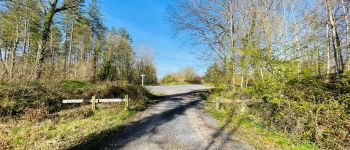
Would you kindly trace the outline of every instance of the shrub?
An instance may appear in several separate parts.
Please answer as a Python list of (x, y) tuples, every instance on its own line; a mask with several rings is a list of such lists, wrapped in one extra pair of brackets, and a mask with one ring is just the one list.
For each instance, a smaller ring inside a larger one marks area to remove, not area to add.
[(195, 76), (191, 79), (187, 80), (184, 81), (192, 84), (201, 84), (202, 82), (202, 78), (199, 76)]
[(178, 81), (175, 76), (170, 74), (170, 75), (165, 76), (161, 81), (161, 83), (166, 84), (175, 83), (173, 82), (178, 82)]
[(343, 78), (334, 79), (328, 82), (324, 82), (324, 79), (315, 77), (305, 77), (288, 81), (283, 85), (276, 83), (267, 82), (263, 83), (256, 83), (251, 90), (247, 90), (259, 98), (262, 98), (264, 101), (258, 104), (252, 106), (251, 110), (255, 110), (255, 114), (259, 115), (262, 119), (264, 124), (269, 127), (288, 133), (297, 143), (306, 140), (315, 142), (319, 147), (329, 149), (342, 149), (350, 147), (350, 126), (349, 122), (350, 118), (350, 113), (349, 109), (350, 101), (350, 79), (342, 77)]
[[(133, 102), (138, 101), (143, 101), (149, 92), (141, 86), (133, 85), (128, 84), (124, 82), (114, 82), (104, 83), (90, 84), (80, 81), (64, 81), (56, 83), (53, 82), (49, 83), (37, 82), (15, 83), (8, 84), (0, 86), (0, 116), (4, 117), (9, 116), (20, 116), (24, 115), (23, 117), (29, 120), (33, 120), (35, 118), (41, 119), (43, 115), (50, 114), (62, 110), (62, 109), (77, 106), (75, 105), (62, 105), (61, 101), (64, 99), (74, 99), (81, 98), (88, 99), (95, 95), (98, 98), (116, 98), (124, 97), (127, 93)], [(30, 114), (36, 117), (32, 118)]]

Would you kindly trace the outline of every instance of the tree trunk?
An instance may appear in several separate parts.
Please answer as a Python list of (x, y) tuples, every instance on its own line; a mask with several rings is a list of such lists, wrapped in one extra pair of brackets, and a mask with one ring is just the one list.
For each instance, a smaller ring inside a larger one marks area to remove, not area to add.
[[(295, 7), (293, 7), (291, 12), (293, 17), (294, 31), (295, 36), (296, 48), (297, 52), (295, 53), (296, 55), (296, 57), (298, 61), (297, 66), (298, 64), (298, 73), (302, 72), (301, 71), (301, 64), (302, 60), (301, 57), (300, 44), (298, 31), (299, 29), (298, 23), (297, 23), (294, 11)], [(295, 5), (294, 3), (293, 6)]]
[(55, 75), (53, 74), (55, 70), (55, 56), (56, 58), (55, 54), (55, 50), (53, 44), (53, 36), (54, 35), (50, 34), (50, 46), (51, 54), (51, 58), (50, 62), (51, 72), (50, 71), (51, 76)]
[(28, 24), (28, 20), (29, 19), (25, 18), (24, 33), (24, 39), (23, 37), (24, 41), (23, 48), (23, 53), (26, 54), (27, 46), (27, 40), (28, 32), (27, 28)]
[(8, 53), (8, 46), (6, 44), (6, 48), (3, 50), (5, 50), (4, 53), (4, 62), (8, 61), (8, 56), (9, 58)]
[(79, 43), (80, 57), (79, 63), (80, 61), (81, 63), (84, 62), (84, 56), (83, 58), (84, 54), (84, 44), (82, 38), (80, 38)]
[(236, 83), (235, 64), (234, 55), (235, 57), (234, 42), (234, 9), (233, 11), (234, 7), (233, 0), (230, 0), (230, 9), (229, 13), (230, 25), (230, 69), (228, 70), (231, 70), (231, 83), (233, 91), (235, 91), (236, 87)]
[(54, 0), (51, 5), (49, 10), (45, 15), (43, 30), (41, 38), (41, 46), (38, 51), (37, 53), (37, 57), (35, 69), (35, 80), (37, 80), (41, 79), (41, 75), (42, 75), (44, 59), (45, 59), (46, 49), (48, 45), (48, 41), (51, 30), (51, 26), (53, 23), (53, 19), (56, 12), (56, 9), (55, 11), (58, 1), (59, 0)]
[(346, 43), (345, 48), (347, 49), (347, 53), (346, 68), (345, 66), (346, 70), (350, 70), (350, 41), (349, 37), (350, 31), (349, 17), (348, 19), (349, 12), (345, 5), (344, 0), (341, 0), (342, 5), (344, 14), (344, 18), (346, 26), (346, 32), (345, 30), (346, 36), (345, 34), (346, 38), (345, 36), (346, 40)]
[(344, 69), (344, 66), (341, 52), (340, 41), (339, 36), (337, 30), (337, 26), (334, 15), (333, 10), (333, 5), (330, 4), (329, 0), (326, 0), (327, 9), (328, 13), (328, 16), (332, 31), (334, 56), (335, 61), (336, 69), (337, 74), (342, 74)]
[(14, 74), (15, 60), (16, 56), (16, 52), (19, 42), (19, 25), (20, 24), (16, 23), (16, 39), (15, 39), (13, 47), (11, 53), (12, 51), (11, 56), (11, 60), (9, 76), (12, 81), (13, 79)]
[(327, 69), (326, 74), (327, 72), (327, 78), (329, 78), (329, 76), (331, 69), (331, 56), (330, 41), (329, 26), (328, 22), (327, 24), (326, 29), (327, 34), (326, 32), (327, 43), (326, 41), (327, 45)]
[[(68, 63), (67, 50), (67, 46), (65, 43), (64, 47), (64, 78), (65, 80), (67, 75), (68, 69)], [(68, 34), (65, 34), (65, 42), (66, 44), (68, 39)]]
[(72, 57), (71, 59), (72, 55), (71, 57), (72, 50), (73, 40), (74, 24), (72, 21), (71, 25), (70, 40), (69, 50), (68, 57), (68, 65), (67, 66), (69, 67), (67, 67), (69, 71), (67, 72), (70, 72), (70, 66), (72, 63)]
[(0, 62), (2, 62), (3, 61), (2, 48), (0, 48)]

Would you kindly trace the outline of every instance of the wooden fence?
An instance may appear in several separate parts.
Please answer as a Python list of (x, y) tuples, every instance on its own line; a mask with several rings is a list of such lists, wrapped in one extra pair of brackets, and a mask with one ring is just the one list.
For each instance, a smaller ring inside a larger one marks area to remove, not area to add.
[(91, 99), (78, 99), (62, 100), (63, 105), (64, 104), (69, 104), (86, 103), (91, 103), (92, 110), (95, 110), (96, 108), (96, 104), (99, 103), (116, 103), (125, 102), (125, 108), (128, 109), (129, 107), (129, 103), (130, 99), (129, 98), (127, 94), (124, 98), (120, 98), (106, 99), (96, 99), (94, 95)]

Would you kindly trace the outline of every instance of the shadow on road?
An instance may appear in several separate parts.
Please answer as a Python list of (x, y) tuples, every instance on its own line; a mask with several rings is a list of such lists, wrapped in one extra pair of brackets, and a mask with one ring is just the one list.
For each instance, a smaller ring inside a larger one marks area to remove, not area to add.
[[(128, 143), (137, 139), (148, 133), (151, 133), (154, 128), (172, 120), (179, 115), (183, 115), (186, 109), (188, 109), (195, 106), (202, 100), (200, 99), (187, 103), (181, 104), (173, 109), (167, 110), (159, 114), (155, 114), (137, 121), (121, 127), (117, 127), (113, 129), (106, 130), (99, 134), (93, 134), (88, 137), (84, 142), (70, 148), (70, 150), (81, 149), (101, 149), (107, 146), (111, 149), (118, 149), (122, 147)], [(177, 94), (173, 95), (161, 96), (158, 99), (151, 102), (151, 105), (167, 101), (179, 101), (183, 99), (178, 97), (192, 96), (201, 92), (205, 92), (202, 90), (199, 91), (194, 91), (186, 93)]]
[[(230, 128), (230, 126), (233, 120), (233, 116), (232, 118), (234, 112), (232, 110), (228, 117), (229, 119), (225, 121), (224, 125), (223, 125), (212, 134), (211, 137), (210, 141), (206, 147), (205, 150), (207, 150), (211, 149), (211, 146), (213, 146), (215, 142), (215, 139), (219, 137), (223, 137), (226, 138), (220, 143), (219, 144), (219, 148), (217, 149), (222, 149), (226, 142), (231, 141), (231, 139), (230, 135), (234, 134), (234, 133), (239, 127), (239, 123), (233, 128)], [(223, 136), (223, 134), (226, 134), (226, 137), (225, 135)], [(228, 130), (228, 133), (225, 131)], [(239, 120), (240, 123), (241, 120)]]

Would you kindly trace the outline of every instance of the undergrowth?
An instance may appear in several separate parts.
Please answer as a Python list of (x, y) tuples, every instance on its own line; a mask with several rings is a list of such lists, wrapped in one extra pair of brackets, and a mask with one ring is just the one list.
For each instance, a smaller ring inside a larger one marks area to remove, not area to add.
[(205, 110), (215, 118), (221, 122), (220, 124), (230, 133), (239, 139), (245, 141), (251, 145), (255, 148), (260, 149), (282, 149), (303, 150), (318, 149), (315, 145), (309, 142), (305, 142), (297, 144), (293, 143), (293, 142), (287, 135), (277, 131), (270, 129), (265, 128), (261, 123), (259, 123), (257, 118), (248, 114), (242, 114), (234, 112), (230, 106), (225, 106), (220, 110), (216, 110), (212, 103), (205, 103)]
[[(131, 85), (124, 82), (104, 82), (93, 84), (80, 81), (63, 81), (59, 82), (37, 82), (15, 83), (0, 83), (0, 149), (65, 149), (83, 143), (89, 139), (89, 137), (97, 135), (104, 132), (117, 129), (126, 124), (134, 115), (138, 111), (145, 109), (149, 99), (154, 97), (143, 86)], [(129, 109), (125, 110), (125, 103), (103, 104), (98, 104), (95, 111), (91, 111), (91, 105), (85, 104), (62, 104), (62, 99), (88, 99), (95, 95), (98, 98), (123, 98), (126, 94), (130, 97)]]
[[(300, 77), (284, 83), (266, 80), (255, 83), (248, 88), (244, 89), (238, 98), (242, 99), (246, 103), (247, 109), (244, 113), (239, 112), (241, 105), (236, 103), (226, 105), (224, 109), (220, 111), (215, 110), (213, 104), (210, 104), (210, 112), (217, 118), (222, 121), (226, 121), (232, 118), (232, 126), (241, 126), (243, 135), (248, 141), (257, 145), (259, 149), (267, 149), (266, 145), (272, 145), (282, 149), (350, 149), (350, 79), (347, 77), (339, 77), (327, 80), (320, 77)], [(237, 96), (224, 90), (224, 87), (220, 87), (211, 94), (210, 98), (219, 97), (237, 98)], [(247, 94), (249, 98), (245, 98)]]
[(62, 99), (91, 99), (92, 96), (96, 96), (96, 98), (123, 98), (127, 93), (132, 100), (131, 103), (137, 103), (137, 101), (143, 101), (145, 97), (152, 96), (146, 89), (140, 86), (132, 85), (122, 82), (107, 82), (92, 84), (80, 81), (63, 81), (59, 82), (36, 82), (14, 83), (3, 84), (0, 87), (0, 119), (13, 118), (13, 117), (38, 116), (32, 119), (39, 119), (43, 118), (49, 114), (57, 112), (63, 109), (74, 107), (80, 105), (62, 105)]
[(95, 111), (91, 111), (89, 106), (84, 106), (77, 108), (64, 110), (60, 112), (52, 114), (51, 116), (39, 121), (31, 121), (20, 119), (11, 119), (6, 122), (0, 122), (0, 149), (65, 149), (83, 142), (91, 135), (96, 135), (106, 130), (115, 129), (125, 125), (134, 115), (136, 111), (132, 109), (128, 110), (123, 109), (123, 107), (111, 106), (99, 109)]

